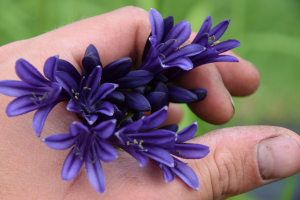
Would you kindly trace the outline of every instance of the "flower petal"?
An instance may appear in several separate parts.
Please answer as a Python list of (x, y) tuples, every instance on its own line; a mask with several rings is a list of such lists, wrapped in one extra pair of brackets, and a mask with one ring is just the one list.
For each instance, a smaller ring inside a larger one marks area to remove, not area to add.
[(123, 92), (123, 95), (124, 93), (126, 103), (132, 110), (137, 111), (147, 111), (151, 110), (151, 108), (150, 104), (146, 98), (142, 95), (134, 92)]
[(117, 91), (112, 91), (112, 92), (108, 94), (105, 98), (105, 100), (110, 102), (113, 103), (111, 104), (122, 105), (125, 100), (125, 97), (121, 92)]
[(40, 87), (47, 86), (48, 83), (50, 83), (49, 81), (45, 79), (39, 71), (28, 62), (27, 61), (23, 59), (19, 59), (16, 63), (15, 70), (16, 68), (16, 72), (19, 78), (26, 83), (32, 86)]
[(192, 70), (190, 69), (193, 69), (193, 64), (189, 58), (185, 57), (179, 57), (175, 59), (170, 62), (166, 63), (164, 66), (163, 70), (166, 69), (176, 67), (177, 70), (179, 68), (186, 71)]
[(207, 90), (204, 88), (200, 88), (196, 89), (192, 89), (188, 91), (190, 91), (197, 95), (197, 98), (199, 98), (195, 101), (193, 102), (199, 102), (205, 99), (207, 95)]
[(166, 56), (166, 58), (162, 60), (162, 63), (167, 64), (165, 63), (172, 62), (170, 61), (180, 58), (178, 57), (190, 56), (194, 56), (200, 53), (206, 49), (205, 47), (197, 44), (190, 44), (188, 45), (187, 45), (182, 48), (177, 50), (168, 56)]
[(57, 72), (56, 73), (56, 79), (60, 86), (64, 88), (72, 97), (74, 96), (74, 92), (78, 92), (78, 84), (67, 72), (59, 71)]
[(179, 103), (189, 103), (193, 102), (197, 100), (197, 95), (196, 95), (188, 90), (185, 89), (177, 86), (168, 85), (169, 96), (170, 102)]
[(150, 72), (146, 70), (136, 70), (130, 72), (125, 76), (122, 78), (115, 81), (114, 82), (118, 84), (120, 89), (125, 88), (133, 88), (145, 85), (150, 82), (153, 78), (153, 73)]
[(60, 59), (58, 59), (57, 70), (58, 71), (62, 71), (68, 73), (70, 77), (71, 76), (77, 83), (78, 84), (79, 84), (81, 80), (81, 76), (74, 66), (70, 63), (67, 61)]
[(93, 130), (100, 138), (105, 139), (109, 138), (114, 132), (116, 127), (116, 120), (115, 119), (111, 120), (102, 122), (96, 126), (91, 128), (91, 130)]
[(195, 172), (186, 164), (182, 162), (177, 159), (174, 158), (175, 166), (174, 168), (171, 168), (174, 173), (180, 178), (189, 186), (194, 189), (197, 190), (199, 189), (199, 181), (197, 176)]
[(45, 105), (39, 105), (35, 104), (33, 100), (29, 99), (32, 98), (32, 94), (28, 95), (26, 95), (19, 97), (18, 97), (11, 102), (10, 102), (6, 108), (6, 112), (7, 116), (11, 117), (21, 115), (32, 111), (40, 108), (44, 106)]
[(171, 125), (167, 125), (160, 128), (161, 129), (163, 129), (171, 131), (176, 133), (177, 132), (179, 127), (178, 126), (177, 124), (169, 124)]
[(161, 92), (153, 92), (149, 93), (146, 97), (149, 102), (151, 106), (151, 108), (153, 108), (157, 106), (158, 105), (160, 105), (161, 101), (165, 97), (165, 93)]
[(83, 124), (79, 122), (75, 122), (77, 121), (73, 122), (72, 123), (69, 128), (70, 135), (74, 136), (78, 136), (77, 135), (85, 132), (89, 132), (89, 129)]
[(224, 33), (228, 27), (230, 21), (229, 19), (221, 22), (212, 29), (209, 33), (209, 37), (210, 37), (214, 36), (215, 38), (216, 39), (212, 40), (214, 42), (218, 40)]
[(149, 12), (149, 19), (151, 27), (152, 35), (154, 35), (156, 36), (159, 43), (160, 43), (164, 34), (164, 22), (162, 17), (160, 13), (154, 9), (150, 9)]
[(102, 102), (95, 110), (95, 113), (101, 113), (109, 116), (113, 116), (114, 112), (114, 108), (110, 102), (106, 101)]
[(100, 62), (100, 57), (98, 52), (95, 46), (91, 44), (90, 44), (87, 49), (85, 53), (84, 58), (82, 60), (82, 65), (84, 69), (88, 76), (89, 75), (90, 75), (94, 69), (95, 67), (99, 66), (103, 67), (101, 61)]
[(99, 159), (96, 157), (95, 159), (94, 157), (94, 162), (86, 162), (85, 164), (86, 168), (86, 172), (90, 183), (94, 189), (98, 192), (102, 194), (105, 190), (106, 185), (105, 180), (105, 178), (101, 164)]
[(173, 27), (174, 25), (174, 19), (172, 15), (170, 16), (169, 16), (163, 19), (164, 23), (164, 34), (163, 38), (165, 38), (169, 33)]
[(61, 101), (55, 101), (55, 102), (49, 105), (43, 107), (39, 109), (38, 109), (33, 118), (33, 124), (32, 122), (33, 129), (39, 138), (42, 131), (44, 124), (48, 115), (54, 106), (58, 104)]
[(175, 176), (173, 172), (170, 167), (167, 166), (157, 162), (155, 162), (160, 168), (163, 172), (163, 177), (166, 182), (172, 182), (174, 180)]
[(183, 142), (188, 141), (186, 140), (192, 139), (192, 138), (195, 134), (197, 130), (197, 121), (195, 121), (195, 122), (181, 130), (181, 131), (176, 134), (178, 135), (177, 138), (176, 143)]
[(41, 141), (43, 142), (49, 147), (53, 149), (60, 150), (68, 149), (70, 147), (75, 144), (77, 137), (75, 137), (70, 134), (54, 134), (56, 135), (51, 135), (45, 138), (42, 138)]
[(126, 75), (130, 72), (132, 65), (132, 59), (128, 57), (125, 57), (112, 62), (103, 68), (102, 82), (112, 82)]
[(58, 55), (51, 57), (46, 60), (44, 67), (44, 74), (50, 81), (55, 82), (56, 82), (55, 74), (57, 70), (58, 60)]
[(156, 161), (166, 165), (170, 167), (174, 167), (174, 162), (173, 158), (167, 151), (163, 149), (158, 147), (148, 146), (144, 145), (142, 151), (143, 154), (147, 156)]
[(94, 105), (98, 103), (103, 99), (110, 93), (115, 90), (118, 86), (117, 84), (107, 83), (103, 83), (105, 84), (101, 84), (98, 88), (98, 89), (91, 99), (88, 101), (90, 101), (90, 105)]
[(68, 155), (63, 165), (61, 175), (62, 179), (67, 181), (71, 180), (76, 177), (76, 176), (79, 172), (84, 162), (84, 159), (80, 156), (82, 155), (76, 155), (73, 150), (75, 150), (75, 148), (73, 148)]
[(149, 116), (147, 116), (144, 118), (143, 119), (143, 124), (141, 128), (141, 130), (146, 130), (155, 128), (159, 126), (166, 120), (168, 111), (168, 106), (164, 106), (163, 108), (158, 111), (154, 113)]
[(240, 42), (237, 40), (226, 40), (228, 41), (221, 42), (215, 45), (214, 48), (220, 53), (222, 53), (232, 49), (240, 46)]
[(83, 88), (83, 90), (86, 90), (84, 94), (86, 100), (87, 99), (91, 99), (92, 98), (92, 94), (93, 96), (97, 90), (101, 79), (102, 71), (102, 67), (100, 66), (96, 66), (89, 76), (88, 76)]
[(214, 62), (239, 62), (239, 60), (233, 56), (227, 55), (220, 55), (218, 58), (214, 59), (213, 63)]
[(131, 155), (138, 161), (140, 166), (142, 167), (146, 166), (148, 162), (148, 158), (146, 156), (139, 152), (135, 150), (136, 149), (131, 146), (123, 145), (118, 145), (118, 147), (119, 147), (127, 152)]
[(19, 97), (25, 95), (31, 94), (33, 92), (38, 95), (42, 95), (49, 90), (46, 90), (49, 88), (45, 87), (46, 88), (40, 87), (35, 87), (27, 84), (21, 81), (9, 80), (2, 80), (4, 81), (0, 81), (0, 93), (7, 96), (15, 97)]
[(98, 157), (105, 162), (110, 162), (114, 160), (118, 157), (118, 153), (114, 147), (104, 140), (101, 139), (97, 137), (96, 141), (95, 142), (95, 147), (97, 154)]
[(209, 15), (205, 20), (200, 29), (198, 33), (194, 39), (192, 43), (196, 43), (204, 46), (205, 44), (204, 45), (201, 41), (201, 37), (202, 39), (203, 35), (209, 32), (211, 28), (212, 24), (211, 16)]
[(181, 157), (187, 159), (200, 159), (204, 157), (210, 152), (210, 148), (207, 146), (200, 144), (185, 143), (181, 143), (179, 144), (175, 144), (174, 149), (170, 149), (171, 153), (179, 157)]

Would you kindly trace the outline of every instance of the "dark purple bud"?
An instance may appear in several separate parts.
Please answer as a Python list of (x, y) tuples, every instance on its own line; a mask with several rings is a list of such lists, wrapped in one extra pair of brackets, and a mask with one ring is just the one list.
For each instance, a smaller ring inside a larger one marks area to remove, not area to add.
[(132, 120), (135, 121), (139, 120), (144, 117), (145, 117), (145, 114), (142, 112), (135, 112), (133, 116), (132, 115)]
[(151, 106), (152, 107), (156, 107), (160, 105), (161, 103), (161, 102), (165, 96), (165, 93), (161, 92), (152, 92), (150, 93), (146, 96), (146, 97), (149, 102)]
[(131, 89), (132, 92), (135, 92), (140, 94), (143, 95), (145, 91), (146, 87), (147, 86), (141, 86)]
[(122, 78), (115, 81), (114, 82), (118, 84), (120, 89), (125, 88), (134, 88), (145, 85), (150, 82), (153, 78), (153, 73), (150, 72), (145, 70), (135, 70), (137, 71), (132, 71)]
[(90, 44), (85, 53), (85, 55), (83, 59), (82, 60), (82, 65), (84, 69), (88, 76), (89, 75), (90, 75), (95, 67), (99, 66), (103, 67), (101, 61), (100, 62), (100, 57), (98, 52), (95, 46), (91, 44)]
[(197, 100), (193, 102), (199, 102), (205, 99), (207, 95), (207, 90), (204, 88), (197, 88), (199, 89), (194, 89), (188, 90), (191, 92), (197, 95)]
[(177, 86), (168, 85), (169, 96), (169, 100), (172, 102), (177, 103), (189, 103), (193, 102), (197, 100), (197, 95), (196, 95), (188, 90), (185, 89)]
[(132, 66), (132, 62), (131, 58), (127, 57), (125, 57), (112, 62), (103, 68), (102, 82), (112, 82), (125, 76), (130, 72)]
[(178, 126), (177, 124), (169, 124), (171, 125), (167, 125), (160, 128), (161, 129), (163, 129), (175, 132), (176, 133), (177, 132), (179, 127)]
[(137, 93), (131, 92), (123, 92), (123, 95), (124, 93), (126, 103), (132, 110), (137, 111), (150, 111), (151, 109), (150, 103), (148, 101), (143, 95)]
[(117, 91), (113, 91), (107, 95), (105, 99), (105, 100), (117, 105), (122, 105), (125, 100), (125, 97), (121, 92)]

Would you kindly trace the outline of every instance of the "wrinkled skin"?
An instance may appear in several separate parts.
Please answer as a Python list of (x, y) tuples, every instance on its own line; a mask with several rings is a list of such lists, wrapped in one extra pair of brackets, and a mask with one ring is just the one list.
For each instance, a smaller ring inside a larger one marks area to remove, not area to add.
[[(106, 180), (106, 190), (102, 195), (93, 190), (83, 168), (75, 179), (67, 182), (61, 180), (61, 168), (69, 150), (61, 151), (52, 150), (45, 145), (36, 137), (31, 125), (34, 112), (18, 117), (8, 118), (5, 114), (5, 108), (12, 98), (0, 95), (0, 126), (1, 130), (0, 139), (0, 191), (1, 199), (164, 199), (222, 199), (248, 191), (279, 179), (264, 180), (259, 172), (257, 157), (257, 146), (260, 141), (278, 135), (288, 135), (300, 145), (300, 138), (293, 132), (283, 128), (263, 126), (236, 127), (214, 131), (193, 139), (189, 142), (199, 143), (210, 146), (212, 152), (202, 160), (189, 160), (189, 165), (198, 175), (200, 182), (200, 191), (195, 191), (187, 186), (177, 177), (172, 183), (164, 182), (161, 170), (152, 162), (142, 169), (131, 156), (124, 152), (119, 152), (118, 159), (110, 163), (103, 163)], [(104, 66), (112, 61), (123, 57), (130, 56), (136, 66), (141, 63), (141, 58), (145, 42), (150, 30), (147, 12), (139, 8), (131, 7), (125, 7), (109, 13), (76, 22), (28, 40), (19, 41), (0, 47), (0, 63), (1, 69), (0, 80), (9, 79), (17, 79), (14, 68), (16, 60), (20, 58), (26, 59), (41, 71), (46, 58), (58, 54), (61, 58), (71, 62), (79, 71), (82, 57), (88, 45), (92, 43), (98, 49)], [(234, 113), (234, 107), (231, 102), (231, 95), (238, 96), (246, 96), (251, 94), (258, 88), (260, 77), (256, 68), (248, 62), (240, 58), (240, 63), (220, 63), (204, 65), (185, 75), (175, 83), (188, 89), (197, 88), (206, 88), (209, 92), (205, 100), (201, 102), (189, 105), (195, 114), (205, 121), (215, 124), (221, 124), (230, 120)], [(74, 113), (65, 110), (66, 103), (60, 103), (49, 115), (42, 133), (42, 137), (57, 133), (68, 133), (69, 124), (77, 119)], [(166, 124), (177, 123), (182, 119), (182, 111), (177, 105), (171, 105), (169, 116)], [(298, 167), (282, 176), (288, 176), (298, 172)]]

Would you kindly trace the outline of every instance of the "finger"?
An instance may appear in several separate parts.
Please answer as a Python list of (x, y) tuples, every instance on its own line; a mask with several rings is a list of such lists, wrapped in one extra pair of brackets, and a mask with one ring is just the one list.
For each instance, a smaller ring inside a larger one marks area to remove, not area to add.
[(208, 90), (206, 98), (202, 102), (192, 103), (188, 104), (191, 109), (198, 117), (207, 122), (215, 124), (222, 124), (228, 122), (233, 116), (235, 111), (233, 102), (231, 96), (225, 86), (223, 82), (219, 72), (214, 64), (206, 64), (192, 70), (177, 80), (176, 84), (178, 84), (186, 89), (205, 88)]
[(201, 160), (195, 160), (193, 164), (190, 161), (192, 169), (196, 169), (202, 183), (200, 186), (200, 191), (202, 199), (223, 199), (252, 190), (256, 188), (300, 172), (300, 151), (299, 147), (300, 141), (300, 137), (295, 133), (289, 130), (283, 128), (266, 126), (256, 126), (252, 127), (238, 127), (218, 130), (189, 141), (207, 145), (210, 147), (211, 151), (208, 156)]
[(4, 64), (9, 67), (12, 72), (15, 61), (21, 57), (27, 60), (41, 70), (45, 61), (49, 56), (58, 55), (62, 58), (72, 63), (75, 67), (79, 68), (86, 49), (89, 44), (94, 44), (99, 52), (101, 60), (104, 66), (109, 63), (117, 59), (129, 56), (132, 58), (134, 63), (139, 61), (141, 58), (146, 40), (151, 31), (147, 12), (139, 8), (130, 6), (116, 10), (112, 12), (102, 15), (82, 20), (60, 28), (31, 39), (6, 45), (0, 48), (0, 54), (2, 58), (5, 57), (10, 59), (8, 60), (0, 60), (0, 64)]

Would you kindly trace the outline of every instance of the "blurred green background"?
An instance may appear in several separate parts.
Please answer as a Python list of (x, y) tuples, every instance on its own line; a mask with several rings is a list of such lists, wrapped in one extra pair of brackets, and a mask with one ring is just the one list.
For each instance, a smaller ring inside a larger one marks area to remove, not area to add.
[[(300, 22), (300, 0), (197, 0), (112, 0), (108, 1), (100, 0), (25, 0), (0, 0), (0, 46), (15, 41), (33, 37), (75, 21), (92, 16), (98, 15), (128, 5), (138, 6), (145, 9), (154, 8), (161, 12), (163, 16), (173, 15), (176, 22), (184, 19), (190, 22), (194, 31), (198, 31), (207, 15), (211, 15), (214, 25), (226, 19), (232, 19), (228, 30), (220, 40), (237, 39), (243, 44), (233, 52), (255, 64), (261, 74), (261, 85), (257, 92), (248, 98), (233, 98), (237, 109), (234, 118), (227, 124), (220, 126), (211, 125), (201, 121), (184, 106), (185, 116), (181, 125), (185, 126), (195, 120), (199, 122), (198, 136), (212, 130), (224, 127), (242, 125), (266, 124), (300, 128), (298, 124), (300, 113), (299, 93), (300, 57)], [(286, 180), (279, 190), (281, 191), (278, 199), (288, 200), (297, 198), (294, 193), (298, 177), (294, 176)], [(263, 199), (253, 193), (235, 197), (233, 199)]]

